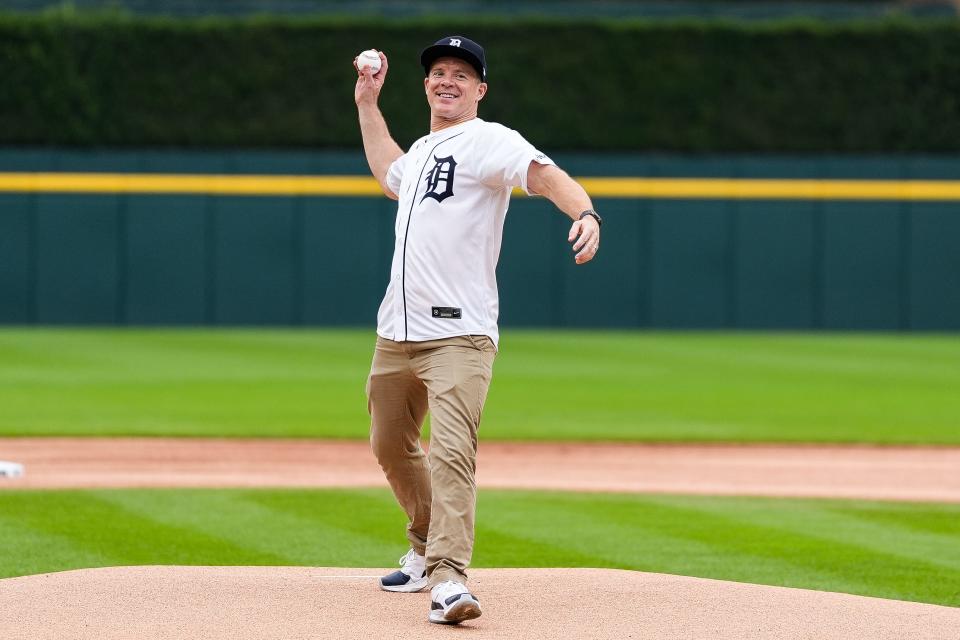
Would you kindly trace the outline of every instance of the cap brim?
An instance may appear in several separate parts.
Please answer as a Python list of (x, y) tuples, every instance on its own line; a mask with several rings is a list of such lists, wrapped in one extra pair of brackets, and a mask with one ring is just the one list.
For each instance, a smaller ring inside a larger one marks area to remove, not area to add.
[(466, 49), (449, 45), (433, 45), (421, 51), (420, 60), (422, 65), (427, 74), (435, 60), (444, 57), (454, 57), (468, 62), (477, 72), (480, 77), (481, 81), (485, 81), (485, 75), (482, 63), (476, 55)]

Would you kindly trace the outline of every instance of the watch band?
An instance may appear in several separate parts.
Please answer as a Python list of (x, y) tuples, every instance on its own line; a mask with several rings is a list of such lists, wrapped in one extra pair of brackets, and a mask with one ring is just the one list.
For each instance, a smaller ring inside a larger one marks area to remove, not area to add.
[(596, 219), (598, 226), (602, 226), (603, 222), (602, 219), (597, 212), (592, 209), (589, 209), (582, 212), (579, 216), (578, 220), (582, 220), (586, 216), (590, 216)]

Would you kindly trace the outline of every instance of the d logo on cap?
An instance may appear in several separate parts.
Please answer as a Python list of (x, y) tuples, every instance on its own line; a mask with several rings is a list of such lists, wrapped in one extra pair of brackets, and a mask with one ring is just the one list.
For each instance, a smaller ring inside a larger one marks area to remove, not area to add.
[(455, 39), (451, 39), (449, 44), (452, 46), (459, 47), (461, 46), (461, 39), (457, 39), (453, 38)]

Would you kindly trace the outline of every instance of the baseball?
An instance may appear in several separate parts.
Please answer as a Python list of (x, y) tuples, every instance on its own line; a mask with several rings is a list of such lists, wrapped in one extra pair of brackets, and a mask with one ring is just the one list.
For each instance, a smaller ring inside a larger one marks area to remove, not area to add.
[(373, 74), (377, 73), (381, 67), (381, 60), (377, 51), (373, 49), (361, 52), (356, 59), (357, 67), (361, 72), (368, 67)]

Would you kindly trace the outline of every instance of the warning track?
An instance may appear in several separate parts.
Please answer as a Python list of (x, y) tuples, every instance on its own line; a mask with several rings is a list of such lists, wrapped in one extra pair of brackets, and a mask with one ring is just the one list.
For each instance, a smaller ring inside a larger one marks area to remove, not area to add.
[[(478, 483), (483, 487), (581, 491), (869, 499), (960, 503), (960, 448), (787, 445), (717, 445), (526, 443), (481, 442), (478, 460)], [(25, 475), (20, 478), (0, 478), (0, 488), (271, 487), (387, 487), (366, 441), (146, 438), (0, 438), (0, 459), (24, 463)]]

